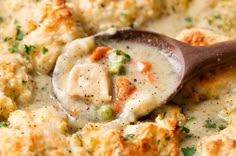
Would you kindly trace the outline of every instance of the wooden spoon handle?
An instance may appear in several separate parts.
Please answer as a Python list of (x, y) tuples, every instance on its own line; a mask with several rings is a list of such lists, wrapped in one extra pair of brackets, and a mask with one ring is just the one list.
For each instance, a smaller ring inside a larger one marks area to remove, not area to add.
[(236, 63), (236, 40), (232, 40), (230, 41), (222, 42), (207, 46), (200, 46), (196, 47), (188, 46), (182, 51), (185, 62), (185, 73), (184, 77), (189, 77), (199, 73), (200, 72), (208, 70), (211, 68), (222, 65), (227, 64), (231, 64)]

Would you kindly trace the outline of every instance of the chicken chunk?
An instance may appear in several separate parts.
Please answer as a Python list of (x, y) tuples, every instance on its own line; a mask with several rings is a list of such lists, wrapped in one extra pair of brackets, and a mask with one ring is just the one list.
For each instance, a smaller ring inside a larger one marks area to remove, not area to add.
[(135, 98), (127, 101), (126, 105), (125, 103), (125, 108), (122, 110), (124, 110), (121, 115), (121, 118), (130, 118), (131, 114), (133, 114), (135, 118), (136, 117), (140, 117), (145, 115), (149, 113), (150, 113), (150, 111), (157, 107), (156, 104), (157, 103), (155, 97), (153, 95), (143, 92), (139, 92), (137, 96), (139, 98)]
[(94, 102), (96, 104), (107, 102), (111, 101), (110, 90), (110, 81), (108, 75), (108, 74), (103, 67), (95, 63), (86, 63), (84, 64), (78, 64), (74, 66), (69, 74), (69, 78), (68, 83), (67, 92), (70, 96), (77, 97)]

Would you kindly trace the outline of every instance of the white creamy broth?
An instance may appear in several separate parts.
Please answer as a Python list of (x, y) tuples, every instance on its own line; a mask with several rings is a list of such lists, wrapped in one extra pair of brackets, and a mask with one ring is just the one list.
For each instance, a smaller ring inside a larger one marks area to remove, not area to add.
[[(34, 98), (33, 104), (28, 106), (26, 109), (32, 110), (34, 109), (41, 108), (41, 107), (53, 105), (53, 106), (58, 107), (57, 102), (56, 102), (53, 94), (52, 89), (51, 77), (47, 75), (41, 74), (36, 74), (38, 75), (34, 75), (34, 79), (36, 83)], [(22, 106), (20, 106), (24, 108), (21, 109), (24, 109), (25, 108)]]
[[(126, 43), (118, 42), (106, 42), (101, 45), (94, 45), (94, 42), (92, 38), (87, 38), (83, 39), (80, 39), (69, 45), (66, 50), (59, 59), (55, 68), (53, 76), (53, 83), (55, 93), (62, 106), (74, 119), (73, 125), (76, 127), (82, 127), (89, 122), (104, 122), (104, 120), (99, 113), (103, 107), (110, 107), (113, 111), (113, 119), (119, 119), (120, 121), (129, 123), (134, 121), (138, 118), (147, 114), (157, 107), (165, 103), (170, 94), (174, 92), (178, 80), (178, 76), (173, 67), (165, 56), (156, 48), (145, 45), (130, 42)], [(118, 61), (126, 56), (124, 55), (129, 55), (129, 60), (122, 64), (126, 73), (121, 74), (117, 73), (111, 73), (112, 65), (111, 61), (115, 61), (113, 57), (119, 57)], [(112, 48), (99, 60), (94, 62), (90, 60), (90, 58), (97, 46), (103, 46)], [(141, 62), (141, 69), (144, 62), (151, 66), (146, 73), (139, 71)], [(121, 82), (121, 88), (119, 91), (118, 83)], [(123, 92), (129, 92), (120, 97), (119, 94), (123, 94)], [(74, 110), (77, 110), (76, 114), (72, 114)], [(123, 80), (129, 83), (124, 85)], [(117, 111), (118, 106), (123, 108)], [(117, 50), (123, 54), (118, 55)]]
[[(130, 98), (131, 101), (141, 97), (140, 99), (141, 101), (143, 96), (150, 96), (153, 100), (153, 102), (146, 104), (144, 103), (143, 107), (150, 107), (144, 115), (146, 114), (155, 108), (166, 102), (167, 98), (170, 94), (174, 92), (178, 79), (178, 75), (174, 70), (172, 65), (168, 61), (167, 57), (162, 54), (161, 51), (153, 47), (147, 46), (143, 44), (134, 43), (118, 42), (108, 42), (104, 45), (109, 45), (114, 48), (118, 49), (130, 55), (131, 59), (131, 63), (127, 66), (126, 71), (126, 75), (134, 84), (137, 88), (137, 93), (133, 94)], [(145, 61), (150, 62), (151, 66), (151, 73), (152, 71), (154, 76), (155, 82), (153, 83), (147, 82), (147, 78), (145, 74), (141, 74), (137, 70), (137, 63), (135, 63), (141, 61)], [(115, 80), (121, 76), (115, 75), (114, 78)], [(142, 109), (141, 105), (136, 109)], [(133, 107), (129, 105), (130, 109)], [(141, 110), (136, 110), (139, 111)]]
[[(220, 99), (216, 100), (208, 100), (198, 104), (187, 104), (187, 105), (183, 107), (185, 116), (191, 119), (186, 124), (186, 126), (190, 129), (190, 133), (191, 137), (185, 139), (181, 144), (182, 147), (191, 146), (197, 146), (197, 145), (201, 138), (205, 136), (209, 136), (213, 134), (216, 134), (219, 130), (212, 128), (214, 129), (207, 128), (203, 125), (205, 125), (207, 120), (210, 120), (214, 122), (212, 123), (218, 122), (222, 120), (218, 115), (220, 112), (220, 111), (224, 109), (224, 100)], [(225, 126), (227, 126), (226, 123)]]
[(184, 15), (179, 13), (177, 13), (170, 16), (160, 18), (159, 20), (155, 20), (147, 23), (142, 29), (159, 33), (164, 34), (166, 35), (174, 38), (182, 30), (186, 27), (188, 26), (188, 22), (187, 24), (186, 22), (183, 17), (184, 17)]

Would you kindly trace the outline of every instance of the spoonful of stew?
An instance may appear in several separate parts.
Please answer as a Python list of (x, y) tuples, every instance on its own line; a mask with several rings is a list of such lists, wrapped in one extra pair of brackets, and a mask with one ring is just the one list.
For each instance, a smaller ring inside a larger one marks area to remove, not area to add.
[(53, 88), (60, 105), (69, 115), (75, 119), (76, 127), (82, 127), (89, 122), (106, 122), (116, 120), (132, 122), (141, 117), (146, 115), (172, 98), (186, 81), (201, 72), (220, 65), (232, 63), (236, 62), (236, 40), (232, 41), (224, 42), (208, 46), (194, 47), (163, 35), (151, 32), (129, 29), (122, 29), (120, 30), (107, 32), (90, 37), (73, 41), (66, 47), (64, 52), (59, 58), (53, 73)]

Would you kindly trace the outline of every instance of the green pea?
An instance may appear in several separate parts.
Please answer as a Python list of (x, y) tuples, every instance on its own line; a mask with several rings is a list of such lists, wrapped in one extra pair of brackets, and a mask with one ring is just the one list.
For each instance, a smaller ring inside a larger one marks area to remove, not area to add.
[(105, 121), (108, 121), (112, 119), (113, 117), (113, 111), (111, 107), (109, 106), (102, 106), (98, 111), (98, 113), (101, 119)]

